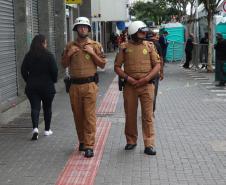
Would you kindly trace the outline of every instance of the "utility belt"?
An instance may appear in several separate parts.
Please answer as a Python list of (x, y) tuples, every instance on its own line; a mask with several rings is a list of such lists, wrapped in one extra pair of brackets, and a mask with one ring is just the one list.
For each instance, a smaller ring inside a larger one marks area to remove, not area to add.
[(93, 76), (92, 76), (84, 78), (74, 78), (70, 79), (72, 84), (82, 84), (94, 82), (97, 84), (99, 82), (99, 78), (97, 73)]
[(84, 78), (75, 78), (65, 77), (64, 81), (65, 85), (66, 91), (68, 94), (71, 84), (82, 84), (94, 82), (97, 84), (99, 82), (99, 78), (97, 73), (94, 74), (96, 75)]

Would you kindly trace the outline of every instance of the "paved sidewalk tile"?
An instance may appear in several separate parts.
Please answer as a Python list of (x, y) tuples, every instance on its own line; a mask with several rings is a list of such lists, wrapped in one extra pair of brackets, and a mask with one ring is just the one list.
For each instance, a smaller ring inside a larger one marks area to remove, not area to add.
[(116, 184), (131, 185), (201, 185), (226, 184), (225, 174), (226, 170), (226, 120), (225, 111), (226, 106), (225, 102), (215, 99), (215, 95), (210, 92), (205, 86), (201, 84), (204, 81), (214, 85), (214, 74), (200, 73), (196, 71), (192, 71), (186, 72), (176, 64), (166, 64), (165, 71), (165, 79), (160, 84), (157, 102), (157, 110), (155, 114), (155, 122), (157, 145), (157, 156), (148, 156), (143, 153), (144, 148), (142, 139), (140, 109), (139, 107), (138, 120), (139, 136), (138, 145), (134, 151), (125, 151), (124, 120), (123, 100), (121, 94), (119, 102), (116, 108), (117, 112), (108, 118), (112, 123), (111, 131), (108, 140), (106, 144), (105, 151), (95, 183), (97, 185)]
[[(157, 101), (157, 109), (155, 113), (155, 121), (157, 156), (148, 156), (144, 154), (144, 147), (142, 138), (140, 108), (138, 110), (138, 121), (139, 137), (137, 147), (132, 151), (125, 151), (124, 147), (126, 143), (124, 133), (124, 113), (122, 93), (120, 92), (118, 97), (113, 99), (119, 103), (112, 102), (112, 105), (116, 106), (110, 114), (98, 114), (98, 116), (111, 122), (111, 128), (104, 148), (104, 152), (102, 157), (95, 181), (94, 185), (216, 185), (226, 185), (226, 118), (225, 114), (226, 106), (226, 96), (217, 94), (224, 94), (224, 91), (215, 91), (225, 89), (225, 87), (219, 88), (215, 87), (214, 82), (214, 74), (201, 72), (193, 70), (185, 70), (175, 63), (167, 63), (165, 67), (165, 79), (160, 83)], [(0, 185), (54, 185), (56, 181), (72, 153), (75, 152), (75, 147), (77, 144), (77, 138), (75, 132), (74, 123), (68, 95), (64, 91), (63, 87), (58, 89), (54, 103), (52, 129), (54, 134), (48, 138), (43, 135), (43, 123), (40, 126), (41, 135), (38, 141), (33, 143), (30, 139), (31, 135), (31, 130), (29, 118), (29, 107), (26, 108), (22, 114), (6, 125), (0, 127)], [(109, 62), (105, 70), (99, 70), (100, 77), (99, 92), (97, 107), (102, 106), (101, 102), (104, 98), (107, 91), (112, 81), (115, 77), (113, 70), (114, 53), (108, 55)], [(41, 117), (41, 122), (43, 122), (43, 117)]]

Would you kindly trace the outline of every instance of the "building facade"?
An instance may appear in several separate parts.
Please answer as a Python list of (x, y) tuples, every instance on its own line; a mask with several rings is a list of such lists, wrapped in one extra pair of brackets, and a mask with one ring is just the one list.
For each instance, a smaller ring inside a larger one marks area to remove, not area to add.
[(2, 112), (14, 105), (25, 99), (24, 92), (24, 82), (20, 73), (21, 64), (25, 55), (28, 51), (33, 37), (37, 34), (43, 34), (47, 37), (49, 48), (48, 48), (54, 55), (58, 63), (65, 44), (64, 24), (65, 20), (65, 5), (64, 0), (22, 0), (18, 1), (14, 0), (0, 0), (0, 100), (1, 112)]
[[(106, 52), (107, 50), (107, 44), (110, 39), (110, 34), (116, 30), (116, 25), (117, 21), (127, 21), (129, 17), (128, 14), (128, 0), (118, 0), (114, 2), (110, 0), (83, 0), (81, 4), (67, 4), (68, 0), (0, 0), (0, 114), (26, 99), (24, 92), (25, 85), (20, 72), (22, 62), (25, 55), (28, 51), (33, 37), (37, 34), (42, 34), (46, 36), (48, 43), (48, 48), (54, 55), (59, 66), (61, 55), (67, 41), (74, 40), (76, 36), (72, 31), (72, 27), (75, 19), (79, 16), (85, 16), (89, 18), (92, 24), (92, 30), (91, 37), (102, 43)], [(62, 69), (60, 66), (60, 74), (64, 75)]]

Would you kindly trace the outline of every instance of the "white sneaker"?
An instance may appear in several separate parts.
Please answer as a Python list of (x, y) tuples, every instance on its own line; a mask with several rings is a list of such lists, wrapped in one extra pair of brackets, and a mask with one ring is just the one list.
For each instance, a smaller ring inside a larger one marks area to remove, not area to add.
[(46, 131), (45, 129), (44, 134), (45, 136), (49, 136), (53, 134), (52, 130), (51, 130)]
[(38, 128), (34, 128), (32, 132), (32, 134), (37, 133), (39, 133)]
[(39, 139), (38, 138), (38, 132), (39, 134), (38, 128), (34, 128), (32, 132), (32, 138), (30, 139), (35, 140)]

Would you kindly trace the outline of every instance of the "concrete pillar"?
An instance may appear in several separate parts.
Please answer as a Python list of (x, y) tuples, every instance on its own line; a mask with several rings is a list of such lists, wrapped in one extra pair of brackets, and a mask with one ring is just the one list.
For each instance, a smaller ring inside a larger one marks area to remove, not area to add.
[[(74, 20), (80, 16), (80, 15), (79, 11), (80, 13), (80, 9), (78, 5), (77, 8), (74, 8), (72, 9), (73, 13), (73, 18), (72, 19), (73, 23), (76, 21)], [(77, 34), (76, 33), (78, 32), (73, 32), (73, 39), (76, 39), (77, 38)]]
[(18, 77), (17, 75), (18, 91), (18, 96), (24, 96), (24, 91), (25, 83), (23, 79), (20, 71), (23, 60), (25, 55), (29, 49), (28, 43), (27, 40), (27, 26), (26, 7), (26, 0), (22, 0), (18, 1), (14, 1), (14, 7), (15, 25), (15, 30), (16, 48), (16, 55), (17, 67), (17, 71)]
[(48, 4), (48, 0), (42, 0), (38, 2), (38, 9), (39, 25), (39, 33), (45, 35), (46, 38), (49, 44), (50, 41), (49, 34), (49, 25), (50, 27), (49, 18), (49, 13)]
[[(60, 70), (60, 75), (62, 71), (60, 65), (61, 55), (65, 46), (66, 41), (65, 38), (65, 31), (66, 33), (65, 23), (66, 19), (65, 14), (65, 5), (64, 0), (60, 0), (58, 1), (54, 1), (54, 6), (55, 4), (54, 11), (55, 9), (54, 16), (55, 26), (55, 30), (56, 36), (55, 34), (56, 54), (56, 58), (57, 64)], [(39, 1), (38, 5), (39, 13), (38, 11), (39, 17), (39, 30), (40, 34), (42, 34), (46, 36), (48, 43), (50, 43), (49, 32), (51, 31), (49, 30), (50, 24), (49, 20), (50, 14), (48, 4), (48, 0), (41, 0), (43, 1)]]
[[(65, 5), (64, 0), (59, 0), (61, 1), (55, 1), (55, 20), (56, 38), (56, 58), (58, 65), (59, 66), (60, 66), (60, 63), (62, 53), (66, 43), (66, 40), (65, 35), (66, 31), (65, 22), (66, 22), (65, 9), (66, 8)], [(59, 72), (62, 73), (64, 70), (60, 67), (59, 68)]]
[(69, 30), (68, 30), (70, 38), (69, 36), (69, 40), (72, 41), (74, 40), (74, 35), (72, 29), (73, 29), (74, 17), (74, 8), (70, 7), (69, 10)]
[(96, 37), (96, 41), (99, 41), (99, 33), (98, 35), (99, 31), (98, 22), (97, 20), (95, 23), (95, 31)]

